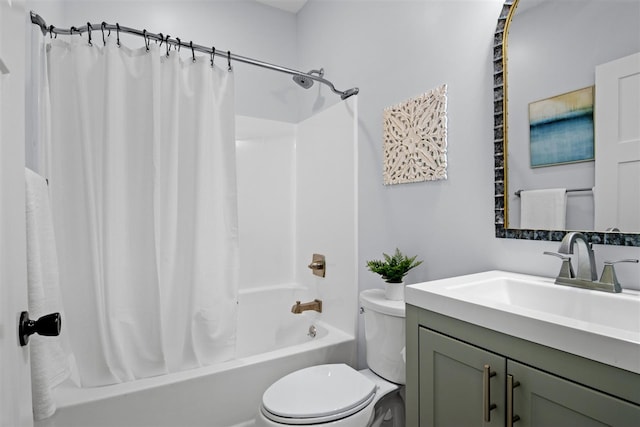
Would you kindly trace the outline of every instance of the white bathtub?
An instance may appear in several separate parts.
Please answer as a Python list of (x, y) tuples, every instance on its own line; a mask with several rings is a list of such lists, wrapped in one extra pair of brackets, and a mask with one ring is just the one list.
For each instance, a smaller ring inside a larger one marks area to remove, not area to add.
[[(265, 389), (277, 379), (295, 370), (316, 364), (343, 362), (355, 364), (355, 337), (328, 325), (313, 311), (294, 316), (290, 311), (291, 306), (305, 294), (294, 286), (278, 286), (269, 288), (241, 291), (238, 329), (237, 356), (235, 360), (201, 368), (109, 386), (81, 389), (65, 384), (56, 390), (57, 412), (52, 418), (36, 423), (36, 427), (72, 427), (110, 426), (127, 427), (150, 426), (170, 426), (174, 427), (199, 426), (221, 427), (251, 425)], [(310, 325), (315, 325), (318, 331), (314, 339), (307, 335)]]

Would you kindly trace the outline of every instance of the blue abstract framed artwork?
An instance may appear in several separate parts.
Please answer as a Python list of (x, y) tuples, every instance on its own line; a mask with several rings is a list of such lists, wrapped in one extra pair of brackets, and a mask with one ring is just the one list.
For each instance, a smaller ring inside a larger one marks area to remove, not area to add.
[(539, 101), (529, 103), (530, 141), (531, 168), (594, 160), (594, 123), (593, 118), (594, 86), (585, 88)]

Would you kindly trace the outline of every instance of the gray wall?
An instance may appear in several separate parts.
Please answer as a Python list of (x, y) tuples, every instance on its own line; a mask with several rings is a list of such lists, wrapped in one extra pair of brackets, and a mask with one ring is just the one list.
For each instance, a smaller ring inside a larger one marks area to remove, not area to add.
[[(407, 282), (412, 283), (492, 269), (498, 269), (552, 276), (558, 274), (558, 261), (542, 254), (545, 250), (556, 251), (559, 243), (495, 239), (493, 222), (492, 43), (497, 18), (502, 5), (502, 0), (342, 1), (311, 0), (298, 14), (298, 36), (300, 69), (324, 66), (328, 77), (341, 89), (356, 86), (360, 87), (359, 104), (359, 242), (359, 290), (383, 286), (377, 276), (367, 271), (365, 262), (397, 247), (410, 254), (417, 254), (426, 262), (407, 276)], [(384, 108), (443, 84), (448, 84), (448, 180), (444, 181), (386, 186), (382, 184), (382, 113)], [(604, 259), (640, 258), (640, 248), (595, 246), (596, 256), (599, 267)], [(304, 117), (312, 113), (318, 104), (337, 102), (325, 89), (318, 92), (315, 86), (302, 99), (300, 114)], [(640, 270), (637, 265), (623, 264), (618, 267), (619, 279), (640, 289)], [(362, 346), (359, 361), (364, 366)], [(361, 321), (360, 343), (364, 342)]]
[[(122, 25), (137, 26), (202, 41), (213, 40), (223, 48), (270, 62), (305, 70), (324, 67), (328, 78), (341, 90), (355, 86), (360, 87), (359, 101), (359, 290), (382, 287), (382, 282), (365, 268), (365, 262), (397, 247), (424, 260), (424, 264), (409, 274), (406, 282), (411, 283), (492, 269), (497, 269), (554, 276), (560, 268), (556, 259), (541, 255), (544, 250), (557, 250), (557, 243), (495, 239), (493, 219), (492, 49), (493, 33), (503, 0), (427, 0), (399, 1), (312, 0), (296, 15), (241, 1), (111, 2), (62, 3), (64, 10), (56, 26), (80, 25), (87, 21), (119, 21)], [(448, 180), (391, 186), (382, 185), (382, 112), (385, 107), (422, 93), (443, 83), (448, 84)], [(292, 85), (287, 75), (237, 66), (237, 114), (296, 122), (340, 100), (317, 84), (305, 92)], [(605, 259), (640, 258), (640, 248), (595, 246), (598, 265)], [(619, 265), (618, 275), (622, 282), (640, 289), (640, 270), (636, 264)], [(360, 364), (364, 367), (364, 352), (360, 351)], [(360, 324), (360, 343), (364, 342)]]

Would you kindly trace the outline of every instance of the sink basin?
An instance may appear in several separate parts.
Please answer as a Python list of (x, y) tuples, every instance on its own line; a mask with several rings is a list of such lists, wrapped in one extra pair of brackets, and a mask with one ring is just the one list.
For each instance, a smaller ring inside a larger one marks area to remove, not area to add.
[(632, 334), (630, 338), (640, 338), (640, 299), (637, 294), (624, 293), (620, 294), (605, 293), (597, 291), (586, 291), (575, 288), (556, 285), (553, 279), (537, 278), (532, 276), (519, 278), (504, 276), (449, 287), (451, 294), (463, 299), (485, 301), (497, 307), (507, 305), (555, 316), (560, 316), (569, 320), (585, 322), (584, 327), (609, 327), (618, 330), (628, 331)]
[(406, 289), (406, 302), (413, 305), (517, 337), (552, 347), (640, 374), (640, 292), (626, 290), (619, 294), (555, 285), (555, 279), (500, 271), (499, 270), (410, 285)]

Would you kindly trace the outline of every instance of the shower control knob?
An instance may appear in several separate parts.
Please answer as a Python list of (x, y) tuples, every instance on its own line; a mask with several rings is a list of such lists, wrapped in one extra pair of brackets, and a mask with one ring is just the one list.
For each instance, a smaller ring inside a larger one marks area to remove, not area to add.
[(325, 256), (320, 254), (312, 254), (312, 262), (307, 267), (312, 270), (313, 274), (320, 277), (325, 277), (326, 271), (326, 263)]
[(57, 336), (60, 334), (62, 321), (60, 313), (53, 313), (43, 316), (36, 320), (29, 319), (29, 314), (27, 311), (23, 311), (20, 316), (19, 325), (18, 329), (20, 345), (23, 346), (27, 345), (29, 341), (29, 336), (35, 333), (45, 336)]

